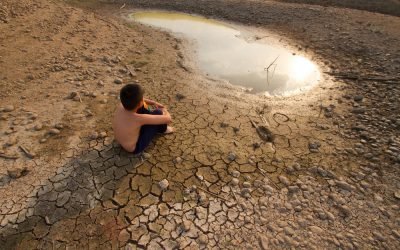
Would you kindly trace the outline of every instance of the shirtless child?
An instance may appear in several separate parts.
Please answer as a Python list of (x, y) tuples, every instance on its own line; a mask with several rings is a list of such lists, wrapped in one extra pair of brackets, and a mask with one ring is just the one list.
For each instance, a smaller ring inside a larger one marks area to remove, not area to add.
[[(136, 84), (127, 84), (120, 90), (120, 96), (121, 104), (119, 104), (116, 110), (113, 121), (113, 127), (115, 139), (119, 142), (124, 149), (135, 154), (142, 152), (150, 143), (157, 133), (173, 133), (173, 128), (167, 125), (173, 120), (166, 108), (161, 104), (143, 97), (144, 91), (140, 85)], [(148, 105), (155, 106), (154, 110), (149, 109)]]

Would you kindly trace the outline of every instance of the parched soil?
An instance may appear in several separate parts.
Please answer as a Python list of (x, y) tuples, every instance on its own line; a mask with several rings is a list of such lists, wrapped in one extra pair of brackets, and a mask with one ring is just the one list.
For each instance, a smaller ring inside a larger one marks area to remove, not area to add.
[[(258, 0), (236, 1), (229, 0), (177, 1), (113, 1), (109, 5), (103, 1), (17, 1), (5, 0), (0, 3), (0, 205), (0, 249), (209, 249), (396, 249), (400, 242), (399, 216), (400, 116), (399, 110), (400, 74), (400, 17), (355, 10)], [(265, 42), (280, 42), (295, 53), (304, 55), (319, 63), (324, 74), (321, 83), (309, 92), (289, 97), (255, 96), (219, 80), (204, 76), (196, 67), (191, 46), (184, 38), (132, 22), (127, 17), (133, 10), (150, 8), (185, 12), (223, 20), (250, 29), (256, 39)], [(143, 155), (136, 156), (126, 152), (114, 141), (110, 122), (121, 84), (134, 81), (142, 83), (148, 97), (167, 105), (173, 115), (176, 133), (158, 138)], [(274, 142), (262, 141), (249, 120), (268, 127), (274, 135)]]
[(369, 11), (396, 16), (400, 16), (400, 0), (384, 0), (386, 1), (378, 0), (320, 0), (278, 0), (282, 2), (298, 3), (318, 5), (325, 6), (331, 6)]

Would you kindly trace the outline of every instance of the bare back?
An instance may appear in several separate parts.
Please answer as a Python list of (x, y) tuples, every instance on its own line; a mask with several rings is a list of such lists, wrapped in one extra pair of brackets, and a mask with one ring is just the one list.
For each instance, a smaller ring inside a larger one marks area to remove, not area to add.
[(163, 124), (167, 124), (171, 122), (171, 116), (165, 107), (162, 115), (139, 114), (135, 112), (125, 110), (121, 103), (117, 108), (113, 120), (113, 124), (114, 136), (118, 143), (120, 143), (123, 148), (129, 152), (133, 152), (135, 150), (137, 142), (139, 138), (141, 126), (146, 124), (151, 125)]
[(113, 120), (113, 124), (114, 136), (116, 140), (120, 143), (123, 148), (129, 152), (133, 152), (135, 149), (137, 141), (139, 136), (140, 130), (142, 124), (138, 118), (134, 113), (126, 111), (122, 106), (123, 105), (118, 105)]

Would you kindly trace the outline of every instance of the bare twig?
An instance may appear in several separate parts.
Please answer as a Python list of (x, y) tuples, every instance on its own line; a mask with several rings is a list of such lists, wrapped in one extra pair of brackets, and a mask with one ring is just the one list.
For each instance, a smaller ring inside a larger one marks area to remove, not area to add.
[(20, 158), (16, 155), (5, 155), (7, 154), (0, 153), (0, 157), (2, 158), (9, 159), (13, 159), (14, 160)]
[(122, 9), (127, 5), (125, 3), (119, 8)]
[(272, 75), (273, 77), (276, 68), (276, 64), (275, 63), (279, 57), (278, 55), (266, 68), (263, 69), (266, 71), (267, 71), (267, 83), (269, 86), (269, 70), (271, 66), (275, 65), (274, 70)]
[(19, 147), (26, 155), (27, 156), (32, 159), (33, 158), (35, 157), (35, 154), (30, 152), (28, 149), (22, 146), (19, 146)]
[(235, 200), (236, 200), (237, 203), (238, 201), (238, 199), (231, 186), (230, 185), (230, 189), (233, 195)]
[(198, 189), (213, 196), (221, 199), (227, 202), (229, 202), (229, 200), (225, 199), (227, 198), (222, 197), (215, 193), (209, 191), (201, 187), (197, 187), (197, 189)]
[(257, 168), (264, 177), (268, 178), (268, 179), (272, 185), (275, 185), (273, 186), (277, 189), (279, 189), (277, 185), (273, 182), (265, 172), (266, 172), (266, 171), (262, 169), (257, 165)]

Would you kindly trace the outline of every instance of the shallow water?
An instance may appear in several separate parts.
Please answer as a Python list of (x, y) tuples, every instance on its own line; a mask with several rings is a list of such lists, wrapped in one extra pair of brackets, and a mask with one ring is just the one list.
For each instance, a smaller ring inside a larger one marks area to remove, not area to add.
[[(157, 27), (181, 34), (190, 39), (195, 41), (196, 55), (199, 67), (202, 71), (211, 76), (227, 80), (232, 84), (241, 86), (250, 89), (252, 93), (263, 93), (273, 95), (289, 95), (308, 89), (319, 81), (320, 75), (318, 67), (309, 60), (302, 56), (294, 55), (285, 48), (254, 41), (249, 41), (242, 35), (240, 31), (225, 23), (197, 16), (182, 13), (158, 12), (145, 12), (138, 12), (131, 15), (134, 20), (141, 23)], [(266, 68), (270, 66), (268, 70)]]

